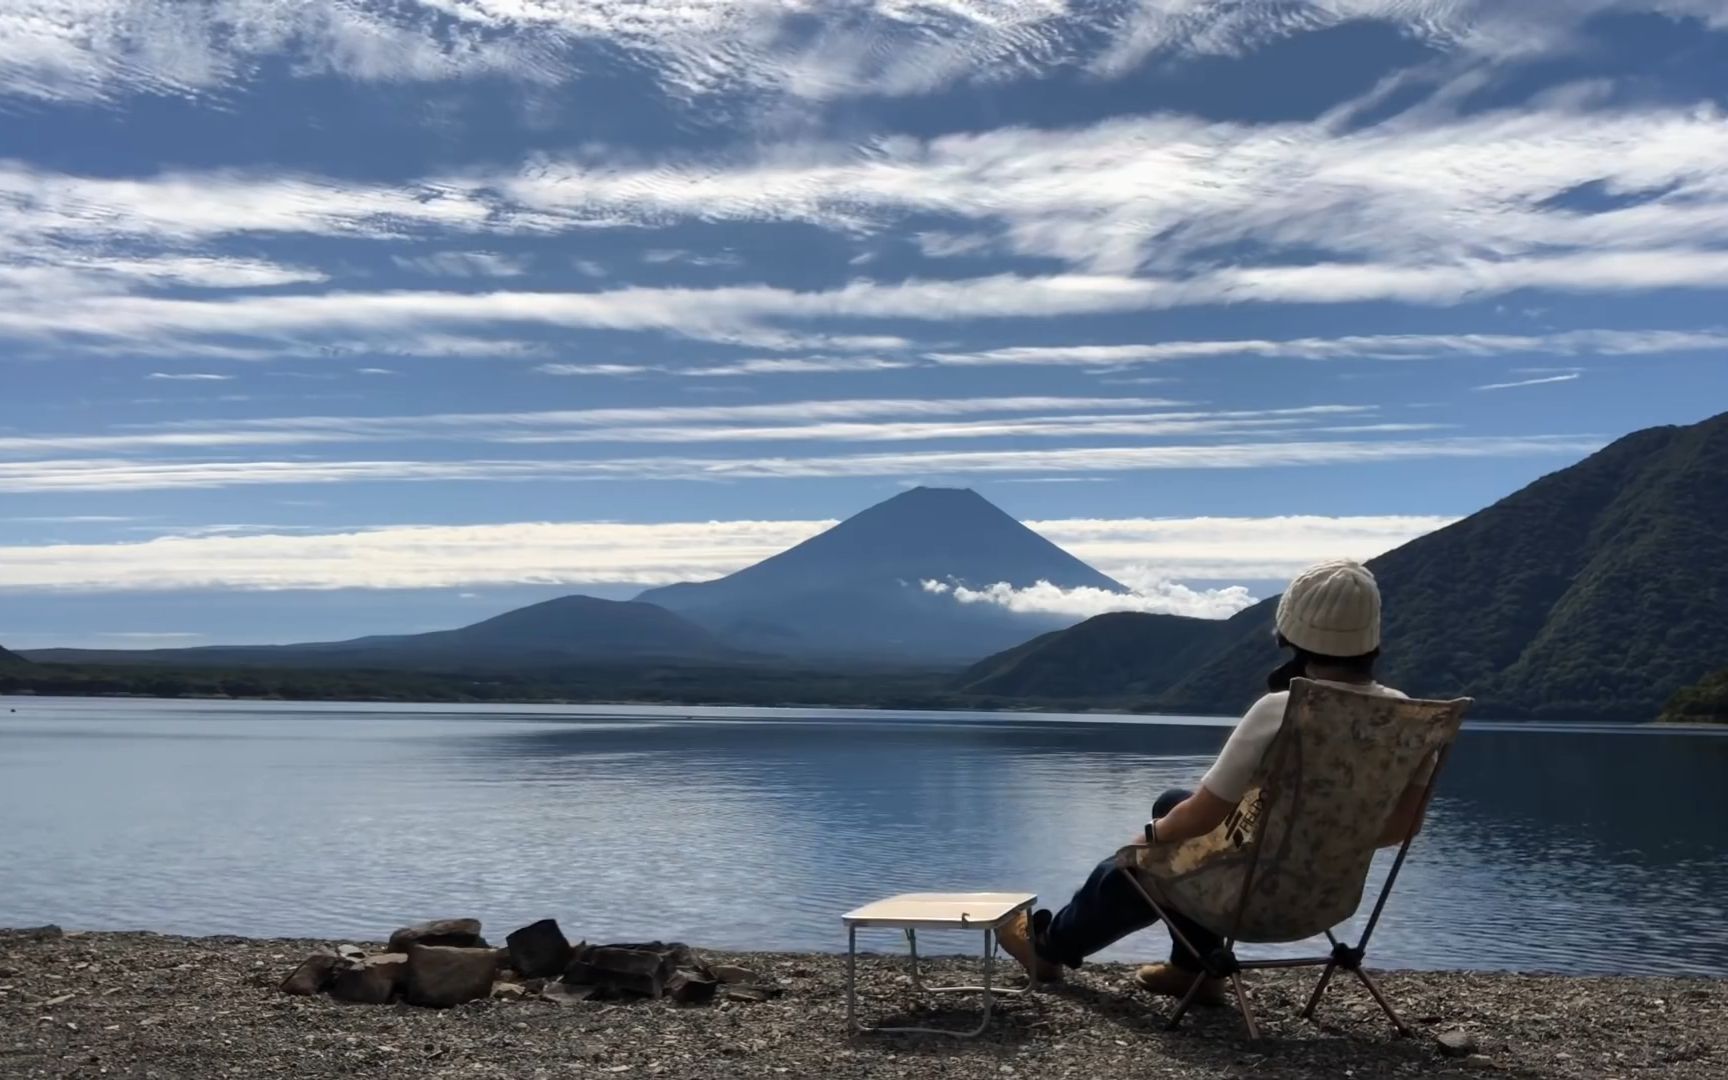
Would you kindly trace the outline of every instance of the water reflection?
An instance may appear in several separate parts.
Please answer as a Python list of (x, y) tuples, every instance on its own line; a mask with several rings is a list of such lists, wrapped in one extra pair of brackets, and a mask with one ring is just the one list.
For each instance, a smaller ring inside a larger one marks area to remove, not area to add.
[[(9, 867), (0, 920), (217, 932), (373, 935), (404, 918), (473, 911), (500, 925), (552, 914), (591, 939), (670, 935), (719, 946), (834, 949), (839, 911), (868, 898), (915, 888), (1028, 888), (1058, 902), (1095, 860), (1126, 839), (1160, 789), (1195, 782), (1228, 732), (1225, 726), (1006, 716), (930, 716), (692, 710), (426, 709), (38, 701), (0, 726), (0, 864)], [(1431, 821), (1376, 940), (1379, 962), (1417, 966), (1728, 972), (1728, 858), (1728, 737), (1491, 727), (1470, 729), (1453, 758)], [(1165, 948), (1158, 930), (1113, 949), (1116, 959), (1155, 956)]]

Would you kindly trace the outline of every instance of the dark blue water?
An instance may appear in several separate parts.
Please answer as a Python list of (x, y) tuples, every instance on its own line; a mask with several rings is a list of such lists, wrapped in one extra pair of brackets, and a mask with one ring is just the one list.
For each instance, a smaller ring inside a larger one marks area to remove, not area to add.
[[(588, 940), (675, 937), (711, 947), (841, 949), (840, 913), (870, 898), (916, 889), (1027, 889), (1056, 902), (1140, 824), (1156, 791), (1197, 782), (1229, 727), (1211, 720), (721, 709), (375, 706), (0, 698), (0, 926), (56, 921), (68, 927), (375, 938), (407, 919), (472, 913), (500, 932), (547, 914)], [(1430, 819), (1376, 938), (1378, 963), (1401, 966), (1728, 974), (1728, 737), (1710, 732), (1486, 724), (1468, 728), (1450, 762)], [(1113, 959), (1156, 958), (1168, 946), (1157, 928), (1115, 947)]]

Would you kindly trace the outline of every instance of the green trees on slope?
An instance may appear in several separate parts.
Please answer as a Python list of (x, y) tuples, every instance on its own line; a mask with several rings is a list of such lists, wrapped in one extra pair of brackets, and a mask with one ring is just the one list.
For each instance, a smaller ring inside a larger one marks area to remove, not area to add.
[[(1387, 604), (1382, 678), (1412, 694), (1477, 697), (1479, 716), (1653, 720), (1676, 691), (1721, 665), (1728, 632), (1728, 417), (1727, 413), (1698, 425), (1641, 430), (1465, 519), (1371, 561)], [(1151, 705), (1173, 711), (1234, 712), (1245, 706), (1278, 656), (1272, 641), (1273, 599), (1229, 619), (1218, 642), (1171, 672), (1163, 654), (1148, 652), (1093, 681), (1091, 695), (1108, 699), (1137, 691), (1151, 694)], [(1061, 682), (1035, 667), (1068, 663), (1060, 634), (1032, 654), (1015, 658), (1014, 686), (1041, 687)], [(1106, 633), (1091, 622), (1062, 633), (1088, 638), (1090, 648), (1115, 656), (1107, 640), (1144, 632), (1125, 623)]]
[(1715, 723), (1728, 724), (1728, 668), (1724, 668), (1677, 693), (1670, 701), (1662, 716), (1662, 721), (1682, 723)]

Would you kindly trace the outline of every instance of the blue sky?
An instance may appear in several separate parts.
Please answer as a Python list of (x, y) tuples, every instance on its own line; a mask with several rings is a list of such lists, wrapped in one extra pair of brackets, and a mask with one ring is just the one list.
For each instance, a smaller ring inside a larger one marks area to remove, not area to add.
[(13, 0), (0, 25), (0, 644), (110, 646), (289, 640), (448, 626), (563, 591), (610, 595), (740, 567), (912, 483), (969, 485), (1138, 590), (1132, 598), (1037, 595), (1013, 601), (1083, 614), (1109, 605), (1224, 615), (1313, 557), (1374, 554), (1484, 505), (1638, 427), (1697, 421), (1728, 406), (1728, 6), (1696, 0), (1346, 0), (1208, 5), (1187, 0), (610, 3), (549, 0), (342, 2)]

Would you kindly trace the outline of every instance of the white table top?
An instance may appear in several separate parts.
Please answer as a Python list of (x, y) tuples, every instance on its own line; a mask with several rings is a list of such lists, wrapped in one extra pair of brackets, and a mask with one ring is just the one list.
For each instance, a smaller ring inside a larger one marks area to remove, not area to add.
[(854, 926), (884, 926), (918, 929), (983, 929), (1001, 924), (1017, 913), (1028, 909), (1036, 902), (1036, 895), (1028, 893), (984, 892), (931, 892), (903, 894), (874, 902), (842, 915), (843, 923)]

